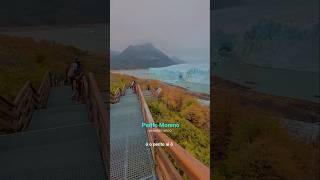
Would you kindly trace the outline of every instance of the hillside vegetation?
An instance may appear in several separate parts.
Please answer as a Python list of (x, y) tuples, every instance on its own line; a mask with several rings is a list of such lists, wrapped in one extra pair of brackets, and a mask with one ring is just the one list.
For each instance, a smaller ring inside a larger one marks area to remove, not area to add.
[(306, 141), (289, 134), (288, 130), (282, 127), (280, 119), (286, 117), (290, 119), (300, 118), (307, 119), (313, 114), (318, 113), (319, 104), (313, 103), (304, 103), (294, 99), (278, 97), (255, 92), (221, 79), (217, 77), (213, 77), (214, 83), (212, 88), (214, 103), (213, 114), (214, 118), (213, 125), (213, 130), (211, 134), (213, 141), (213, 147), (212, 151), (213, 155), (213, 178), (219, 180), (288, 180), (319, 179), (319, 167), (320, 163), (319, 142)]
[(72, 62), (75, 56), (79, 56), (80, 60), (84, 67), (85, 71), (89, 72), (90, 71), (95, 72), (98, 83), (101, 89), (107, 89), (106, 82), (105, 80), (107, 76), (108, 71), (105, 65), (105, 56), (100, 56), (86, 53), (83, 51), (71, 46), (67, 46), (43, 40), (41, 41), (36, 41), (31, 38), (19, 38), (0, 35), (0, 84), (1, 82), (0, 91), (0, 95), (8, 99), (13, 100), (26, 81), (30, 79), (35, 86), (39, 85), (45, 72), (49, 70), (59, 74), (63, 79), (64, 77), (66, 67)]
[(209, 107), (200, 104), (195, 97), (181, 89), (173, 86), (169, 86), (159, 81), (153, 80), (145, 80), (139, 79), (129, 76), (117, 74), (111, 74), (110, 92), (112, 97), (113, 89), (122, 87), (123, 83), (129, 84), (133, 79), (141, 85), (142, 90), (161, 88), (162, 90), (158, 98), (146, 99), (155, 122), (174, 123), (179, 123), (181, 128), (174, 129), (170, 132), (166, 133), (175, 141), (189, 152), (196, 158), (208, 166), (210, 166), (210, 116)]

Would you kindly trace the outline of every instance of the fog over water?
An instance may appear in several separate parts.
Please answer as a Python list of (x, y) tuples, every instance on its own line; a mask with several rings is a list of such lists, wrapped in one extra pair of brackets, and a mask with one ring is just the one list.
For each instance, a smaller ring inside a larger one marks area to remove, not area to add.
[(110, 45), (112, 50), (122, 51), (129, 45), (143, 44), (149, 42), (169, 55), (191, 62), (198, 61), (209, 61), (210, 52), (210, 0), (133, 0), (111, 0), (110, 35), (111, 41)]

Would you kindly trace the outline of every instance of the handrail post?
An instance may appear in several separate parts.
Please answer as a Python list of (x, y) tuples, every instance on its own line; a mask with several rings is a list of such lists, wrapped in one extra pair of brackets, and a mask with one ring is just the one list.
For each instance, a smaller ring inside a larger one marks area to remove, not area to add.
[[(174, 145), (167, 148), (169, 152), (169, 153), (177, 163), (181, 169), (185, 172), (188, 177), (192, 179), (196, 179), (203, 180), (210, 179), (210, 171), (208, 167), (203, 164), (189, 153), (173, 140), (163, 133), (161, 132), (156, 131), (151, 133), (147, 131), (149, 142), (153, 142), (156, 138), (157, 141), (167, 143), (165, 142), (171, 143)], [(139, 84), (137, 84), (137, 94), (139, 98), (142, 112), (144, 120), (147, 123), (154, 123), (154, 121), (151, 113), (142, 92), (141, 88)], [(169, 163), (169, 161), (164, 160), (166, 159), (161, 159), (161, 163), (165, 163), (163, 162)], [(157, 156), (159, 159), (160, 157), (164, 158), (166, 158), (162, 156)], [(153, 154), (156, 153), (153, 148)], [(154, 128), (154, 130), (158, 130), (158, 128)], [(170, 166), (168, 163), (168, 166), (172, 167), (174, 166)], [(156, 159), (157, 162), (157, 158)]]

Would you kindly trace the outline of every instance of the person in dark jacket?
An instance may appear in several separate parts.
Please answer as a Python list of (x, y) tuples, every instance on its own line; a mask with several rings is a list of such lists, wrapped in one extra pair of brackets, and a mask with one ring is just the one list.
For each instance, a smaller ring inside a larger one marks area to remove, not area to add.
[(81, 64), (78, 57), (76, 57), (74, 62), (70, 64), (71, 65), (67, 68), (66, 73), (67, 79), (70, 84), (73, 91), (72, 98), (79, 102), (80, 100), (81, 102), (82, 88), (82, 79), (84, 75), (84, 73)]

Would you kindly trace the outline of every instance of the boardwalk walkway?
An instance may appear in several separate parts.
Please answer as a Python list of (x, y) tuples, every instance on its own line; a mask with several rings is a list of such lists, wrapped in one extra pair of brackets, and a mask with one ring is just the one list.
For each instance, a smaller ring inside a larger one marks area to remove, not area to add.
[[(120, 91), (117, 103), (110, 105), (110, 120), (107, 113), (108, 106), (102, 102), (106, 95), (100, 92), (92, 73), (82, 78), (81, 89), (81, 94), (84, 104), (76, 103), (71, 99), (72, 92), (70, 86), (58, 86), (57, 81), (51, 73), (47, 71), (38, 90), (33, 87), (31, 83), (27, 81), (13, 102), (11, 102), (0, 96), (0, 110), (1, 116), (0, 121), (1, 127), (0, 134), (0, 180), (101, 180), (110, 179), (123, 180), (132, 179), (136, 180), (149, 179), (183, 179), (171, 160), (191, 179), (205, 180), (209, 178), (210, 173), (208, 168), (195, 158), (168, 136), (161, 132), (153, 133), (140, 127), (142, 122), (154, 123), (152, 115), (144, 98), (154, 98), (150, 92), (143, 93), (139, 85), (135, 86), (137, 95), (131, 89)], [(165, 148), (157, 147), (152, 148), (145, 146), (147, 142), (153, 144), (173, 144)], [(108, 172), (110, 163), (110, 175)]]
[(155, 168), (150, 148), (143, 145), (148, 142), (145, 129), (141, 128), (141, 122), (143, 122), (143, 118), (139, 104), (139, 101), (136, 94), (134, 94), (132, 90), (128, 89), (125, 96), (121, 97), (120, 102), (115, 104), (110, 105), (110, 136), (111, 142), (110, 146), (111, 172), (111, 179), (115, 179), (119, 180), (126, 179), (155, 179)]
[(107, 176), (100, 152), (95, 129), (92, 123), (89, 121), (87, 108), (85, 104), (77, 104), (71, 100), (71, 88), (67, 86), (60, 87), (51, 87), (47, 108), (36, 110), (33, 114), (29, 127), (24, 132), (0, 136), (0, 180), (55, 180), (59, 179), (78, 180), (105, 180)]

